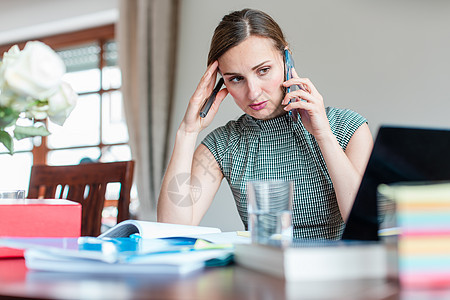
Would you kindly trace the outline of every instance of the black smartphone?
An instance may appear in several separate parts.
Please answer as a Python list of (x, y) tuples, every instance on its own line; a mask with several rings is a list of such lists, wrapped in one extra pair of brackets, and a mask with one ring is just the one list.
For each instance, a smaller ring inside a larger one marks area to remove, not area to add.
[(200, 116), (201, 118), (205, 118), (206, 117), (209, 110), (216, 98), (217, 94), (220, 90), (222, 87), (224, 83), (224, 79), (221, 77), (217, 83), (215, 87), (212, 92), (207, 101), (200, 112)]

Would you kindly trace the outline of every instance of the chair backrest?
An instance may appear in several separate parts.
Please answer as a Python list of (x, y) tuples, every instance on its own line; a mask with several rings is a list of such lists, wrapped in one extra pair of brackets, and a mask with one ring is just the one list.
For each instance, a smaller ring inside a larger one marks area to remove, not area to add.
[(82, 207), (82, 221), (81, 236), (97, 236), (101, 233), (102, 211), (104, 206), (106, 187), (108, 183), (120, 182), (120, 193), (117, 206), (118, 211), (117, 222), (129, 219), (130, 192), (133, 179), (134, 161), (126, 161), (124, 162), (102, 163), (89, 163), (77, 165), (59, 166), (37, 165), (32, 166), (28, 193), (27, 198), (31, 199), (36, 198), (60, 199), (62, 198), (81, 203)]

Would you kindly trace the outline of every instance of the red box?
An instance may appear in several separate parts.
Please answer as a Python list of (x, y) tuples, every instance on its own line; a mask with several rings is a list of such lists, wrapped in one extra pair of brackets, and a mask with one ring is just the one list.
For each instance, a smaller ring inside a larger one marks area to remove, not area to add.
[[(80, 203), (75, 202), (63, 199), (26, 199), (24, 200), (4, 200), (0, 201), (0, 237), (79, 237), (81, 233), (81, 216), (82, 208)], [(0, 247), (0, 257), (23, 257), (23, 250), (14, 249), (5, 247)]]

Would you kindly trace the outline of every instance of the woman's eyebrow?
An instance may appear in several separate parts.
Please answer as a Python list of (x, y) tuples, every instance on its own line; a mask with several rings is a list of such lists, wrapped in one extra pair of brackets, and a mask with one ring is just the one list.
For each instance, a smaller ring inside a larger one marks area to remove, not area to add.
[(265, 61), (253, 67), (252, 70), (256, 70), (257, 69), (263, 65), (269, 62), (270, 62), (270, 60), (266, 60), (268, 61)]
[[(252, 68), (253, 71), (257, 69), (263, 65), (269, 62), (270, 62), (270, 60), (266, 60), (268, 61), (265, 61), (253, 67)], [(240, 75), (240, 73), (231, 72), (227, 72), (223, 74), (223, 76), (228, 75), (228, 76), (231, 75)]]

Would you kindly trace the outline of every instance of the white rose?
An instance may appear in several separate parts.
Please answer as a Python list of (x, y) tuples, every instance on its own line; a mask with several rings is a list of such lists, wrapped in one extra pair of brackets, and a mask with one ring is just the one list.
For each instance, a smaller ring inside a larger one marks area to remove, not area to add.
[(5, 89), (1, 88), (1, 85), (0, 87), (0, 106), (5, 106), (3, 107), (10, 106), (10, 105), (14, 99), (15, 98), (12, 98), (10, 93)]
[(33, 42), (28, 42), (23, 50), (18, 53), (12, 53), (8, 62), (4, 69), (4, 80), (10, 89), (19, 94), (42, 100), (53, 94), (58, 88), (61, 83), (61, 79), (65, 71), (65, 66), (61, 58), (49, 47), (43, 43), (35, 41)]
[(43, 120), (47, 118), (48, 114), (47, 112), (49, 107), (43, 100), (41, 103), (34, 103), (36, 104), (32, 106), (27, 109), (25, 115), (28, 118), (32, 119)]
[(5, 71), (9, 65), (13, 64), (13, 63), (17, 58), (20, 54), (20, 50), (18, 46), (14, 44), (8, 51), (3, 54), (2, 60), (0, 63), (0, 81), (3, 85), (4, 79), (4, 75)]
[(48, 115), (51, 121), (57, 124), (62, 126), (67, 118), (74, 108), (77, 100), (78, 95), (77, 95), (69, 84), (63, 81), (58, 90), (55, 94), (48, 98), (48, 103), (49, 107), (48, 111)]
[(8, 51), (3, 54), (3, 58), (2, 62), (6, 64), (8, 64), (15, 60), (19, 56), (20, 52), (18, 45), (13, 45)]
[(7, 87), (4, 76), (5, 72), (9, 65), (13, 63), (18, 56), (20, 52), (19, 46), (15, 45), (8, 50), (8, 52), (5, 52), (0, 63), (0, 106), (9, 106), (11, 103), (13, 99), (14, 95), (12, 95), (12, 91), (10, 91)]

